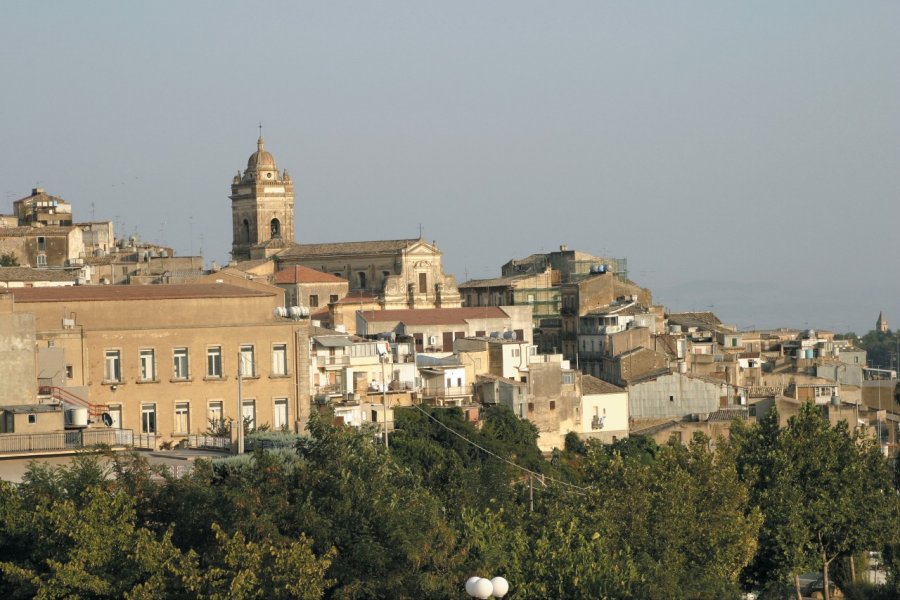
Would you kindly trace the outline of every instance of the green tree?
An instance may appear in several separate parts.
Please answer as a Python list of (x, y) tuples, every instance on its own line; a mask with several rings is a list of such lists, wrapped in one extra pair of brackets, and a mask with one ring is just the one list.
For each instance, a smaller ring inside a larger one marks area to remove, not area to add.
[(4, 253), (0, 255), (0, 267), (14, 267), (19, 266), (18, 259), (14, 253)]
[(754, 562), (755, 580), (781, 579), (789, 574), (795, 577), (810, 567), (820, 569), (825, 583), (825, 597), (829, 597), (829, 567), (837, 557), (881, 546), (881, 536), (891, 522), (895, 497), (892, 491), (890, 470), (873, 439), (865, 434), (851, 433), (845, 421), (833, 427), (822, 416), (820, 408), (807, 402), (782, 431), (773, 429), (777, 419), (774, 415), (763, 421), (757, 432), (738, 432), (736, 436), (745, 460), (744, 471), (754, 485), (753, 500), (764, 513), (764, 523), (760, 533), (760, 552)]

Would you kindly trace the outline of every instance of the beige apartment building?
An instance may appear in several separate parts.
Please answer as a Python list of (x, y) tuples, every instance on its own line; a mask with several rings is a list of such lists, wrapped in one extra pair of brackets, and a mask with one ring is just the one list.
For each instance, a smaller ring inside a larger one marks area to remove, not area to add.
[[(46, 355), (59, 357), (60, 365), (38, 364), (39, 373), (62, 373), (58, 379), (38, 382), (83, 400), (98, 408), (92, 414), (109, 413), (113, 426), (177, 442), (193, 433), (204, 433), (212, 420), (229, 422), (240, 414), (255, 427), (263, 425), (302, 432), (309, 417), (308, 321), (295, 321), (277, 316), (274, 309), (282, 305), (283, 292), (272, 286), (241, 287), (213, 281), (209, 283), (142, 286), (83, 286), (63, 288), (31, 288), (10, 290), (12, 313), (33, 315), (38, 356), (43, 348), (63, 349)], [(238, 394), (239, 364), (242, 374), (240, 401)]]

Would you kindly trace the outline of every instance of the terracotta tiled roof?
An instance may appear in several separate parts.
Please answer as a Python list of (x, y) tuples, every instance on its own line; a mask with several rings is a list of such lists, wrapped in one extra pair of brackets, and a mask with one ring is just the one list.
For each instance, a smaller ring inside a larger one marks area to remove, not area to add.
[(303, 266), (294, 266), (278, 271), (275, 275), (275, 284), (320, 283), (347, 283), (347, 280), (318, 270)]
[(26, 288), (13, 288), (9, 290), (17, 302), (62, 302), (151, 300), (208, 298), (237, 298), (274, 296), (273, 293), (233, 286), (226, 284), (173, 284), (171, 285), (99, 285), (64, 287)]
[(307, 244), (298, 244), (278, 254), (279, 258), (300, 258), (322, 256), (374, 254), (400, 251), (420, 241), (419, 239), (404, 239), (400, 240), (387, 240)]
[(315, 311), (310, 313), (310, 319), (319, 321), (326, 320), (330, 319), (330, 312), (327, 306), (319, 309)]
[(747, 420), (749, 417), (749, 409), (741, 407), (730, 407), (726, 408), (722, 408), (709, 414), (708, 421), (729, 422), (735, 419)]
[(465, 307), (457, 308), (417, 309), (375, 311), (362, 311), (361, 313), (364, 319), (369, 322), (402, 322), (408, 325), (428, 325), (461, 324), (470, 319), (483, 319), (487, 318), (502, 319), (509, 319), (508, 315), (498, 307)]
[(669, 313), (668, 318), (670, 322), (690, 326), (715, 326), (723, 324), (712, 312), (693, 312)]
[(372, 292), (365, 290), (355, 290), (350, 292), (335, 303), (340, 304), (349, 304), (368, 303), (377, 301), (378, 296)]
[(610, 383), (590, 375), (583, 375), (582, 380), (582, 395), (595, 394), (621, 393), (626, 391), (626, 390)]
[(76, 281), (79, 275), (78, 270), (41, 269), (26, 267), (0, 267), (0, 281), (8, 282), (15, 281)]

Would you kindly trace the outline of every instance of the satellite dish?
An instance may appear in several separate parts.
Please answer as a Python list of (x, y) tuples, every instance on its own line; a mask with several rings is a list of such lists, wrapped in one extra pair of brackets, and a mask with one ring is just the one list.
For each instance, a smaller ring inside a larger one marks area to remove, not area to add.
[(102, 422), (108, 427), (112, 427), (113, 423), (113, 421), (112, 417), (108, 412), (104, 412), (103, 414), (102, 412), (101, 418)]

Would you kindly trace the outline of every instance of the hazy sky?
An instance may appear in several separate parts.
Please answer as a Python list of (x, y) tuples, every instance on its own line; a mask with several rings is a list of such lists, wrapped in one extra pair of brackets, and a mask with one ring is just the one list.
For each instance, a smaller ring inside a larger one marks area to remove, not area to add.
[(631, 276), (673, 309), (714, 309), (727, 322), (743, 326), (805, 326), (868, 331), (882, 308), (893, 327), (900, 327), (900, 2), (807, 1), (575, 2), (216, 2), (4, 2), (0, 7), (0, 213), (37, 184), (73, 203), (76, 220), (115, 219), (119, 232), (225, 262), (231, 244), (230, 181), (254, 150), (260, 120), (268, 148), (295, 179), (298, 242), (321, 242), (417, 237), (419, 223), (444, 252), (446, 269), (460, 280), (496, 276), (504, 261), (560, 246), (628, 259)]

